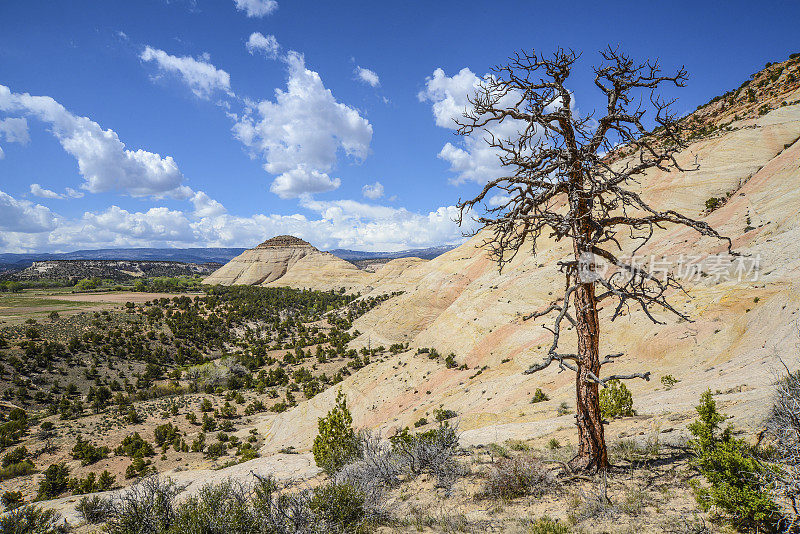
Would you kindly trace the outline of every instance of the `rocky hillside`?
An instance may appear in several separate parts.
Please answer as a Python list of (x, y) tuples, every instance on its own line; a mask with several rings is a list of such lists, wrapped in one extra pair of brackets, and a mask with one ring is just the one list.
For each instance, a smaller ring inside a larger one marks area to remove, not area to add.
[(124, 281), (142, 277), (170, 277), (186, 275), (206, 275), (213, 272), (221, 266), (217, 263), (187, 263), (172, 261), (105, 260), (49, 260), (45, 261), (36, 261), (30, 266), (21, 270), (14, 270), (3, 273), (0, 279), (20, 281), (24, 280), (100, 278), (116, 281)]
[[(643, 198), (658, 208), (668, 206), (704, 220), (730, 237), (742, 260), (732, 264), (717, 257), (724, 247), (682, 228), (665, 228), (640, 255), (668, 259), (674, 269), (694, 269), (695, 276), (685, 277), (686, 295), (675, 294), (672, 300), (695, 320), (681, 323), (665, 315), (665, 326), (656, 326), (635, 310), (610, 323), (610, 310), (602, 310), (603, 352), (626, 352), (615, 364), (616, 370), (651, 371), (655, 380), (630, 383), (639, 417), (623, 429), (612, 422), (609, 435), (683, 429), (702, 390), (720, 391), (719, 404), (743, 425), (758, 423), (766, 412), (772, 384), (784, 364), (795, 369), (799, 365), (800, 275), (800, 92), (798, 85), (798, 57), (760, 72), (748, 84), (756, 95), (754, 103), (740, 90), (719, 99), (703, 107), (689, 119), (716, 125), (697, 137), (679, 160), (699, 160), (699, 172), (649, 172), (638, 189)], [(342, 383), (352, 399), (357, 424), (388, 428), (408, 425), (442, 405), (459, 413), (465, 441), (483, 442), (561, 434), (572, 436), (572, 416), (557, 414), (559, 402), (573, 403), (574, 377), (553, 369), (531, 376), (521, 373), (544, 356), (550, 337), (543, 320), (524, 319), (528, 313), (547, 307), (564, 283), (555, 263), (571, 254), (565, 245), (540, 241), (537, 255), (522, 253), (500, 273), (481, 247), (481, 235), (464, 245), (427, 262), (389, 263), (373, 275), (360, 275), (373, 294), (404, 291), (356, 321), (363, 345), (409, 343), (411, 348), (434, 347), (441, 354), (454, 353), (458, 364), (466, 364), (467, 369), (450, 369), (423, 354), (406, 353), (363, 369)], [(263, 427), (269, 438), (266, 449), (276, 450), (284, 445), (308, 446), (316, 430), (316, 419), (328, 409), (336, 392), (326, 392), (286, 413), (264, 418)], [(309, 268), (302, 277), (285, 277), (279, 283), (301, 287), (331, 288), (331, 277)], [(549, 402), (530, 405), (531, 394), (540, 387), (551, 397)], [(658, 378), (670, 374), (680, 382), (668, 391)]]
[(305, 241), (293, 236), (276, 236), (241, 254), (213, 273), (203, 281), (207, 284), (234, 285), (249, 285), (306, 287), (313, 286), (318, 289), (326, 290), (344, 288), (350, 291), (372, 291), (377, 284), (386, 277), (393, 278), (409, 265), (425, 261), (419, 258), (401, 258), (390, 260), (362, 260), (360, 265), (346, 261), (329, 252), (322, 252)]

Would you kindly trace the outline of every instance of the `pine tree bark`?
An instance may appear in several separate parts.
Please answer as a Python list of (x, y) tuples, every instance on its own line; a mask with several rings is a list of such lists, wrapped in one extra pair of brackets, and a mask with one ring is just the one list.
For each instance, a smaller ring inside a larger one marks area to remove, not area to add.
[(576, 420), (579, 438), (577, 456), (569, 463), (573, 469), (584, 471), (603, 471), (609, 466), (599, 401), (599, 385), (589, 377), (600, 375), (599, 341), (599, 325), (594, 283), (582, 283), (577, 288), (574, 295), (575, 320), (578, 339), (576, 385)]

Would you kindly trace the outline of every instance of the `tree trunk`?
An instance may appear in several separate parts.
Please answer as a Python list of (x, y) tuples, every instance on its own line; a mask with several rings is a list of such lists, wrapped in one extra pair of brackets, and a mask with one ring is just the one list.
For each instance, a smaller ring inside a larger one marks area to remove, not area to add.
[(599, 340), (599, 325), (594, 283), (580, 283), (574, 294), (575, 317), (578, 340), (578, 355), (576, 381), (576, 421), (579, 437), (578, 453), (570, 463), (572, 469), (598, 471), (604, 470), (609, 466), (599, 401), (599, 385), (589, 378), (589, 371), (596, 377), (600, 377)]

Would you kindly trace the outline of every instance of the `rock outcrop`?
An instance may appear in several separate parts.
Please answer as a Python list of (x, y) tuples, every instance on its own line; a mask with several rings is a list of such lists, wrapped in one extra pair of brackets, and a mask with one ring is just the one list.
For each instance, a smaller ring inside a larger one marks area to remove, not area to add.
[(244, 252), (210, 275), (204, 282), (211, 285), (268, 285), (306, 287), (313, 284), (319, 288), (330, 289), (344, 287), (349, 290), (362, 290), (366, 285), (366, 273), (360, 270), (354, 265), (327, 252), (322, 252), (307, 242), (294, 236), (282, 235), (267, 240), (255, 247)]
[(232, 285), (236, 284), (247, 285), (257, 285), (269, 283), (283, 276), (293, 264), (310, 254), (320, 254), (320, 251), (305, 241), (292, 236), (278, 236), (267, 240), (256, 247), (248, 250), (236, 257), (205, 279), (206, 284)]

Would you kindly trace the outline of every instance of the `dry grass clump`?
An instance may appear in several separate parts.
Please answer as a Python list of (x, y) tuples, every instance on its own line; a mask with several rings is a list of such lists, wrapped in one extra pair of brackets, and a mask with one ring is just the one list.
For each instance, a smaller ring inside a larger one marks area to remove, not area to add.
[(539, 496), (557, 487), (557, 483), (553, 475), (540, 460), (531, 455), (520, 455), (512, 458), (500, 458), (494, 462), (482, 491), (478, 495), (482, 498), (493, 498), (512, 499), (528, 495)]
[(113, 508), (111, 500), (98, 496), (92, 496), (90, 497), (83, 497), (76, 506), (76, 510), (87, 523), (92, 524), (105, 523), (111, 515)]
[(0, 532), (4, 533), (19, 534), (66, 534), (69, 530), (59, 514), (52, 510), (46, 510), (34, 505), (27, 505), (15, 509), (7, 513), (0, 515)]

